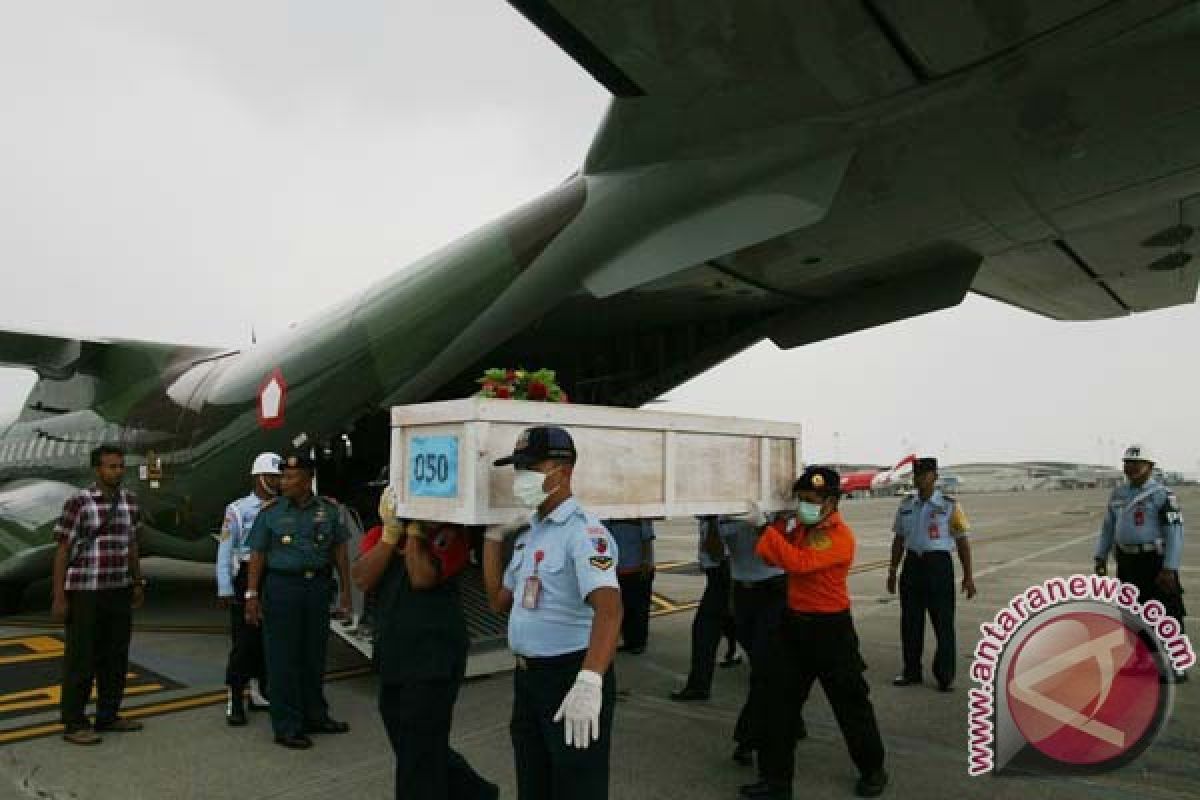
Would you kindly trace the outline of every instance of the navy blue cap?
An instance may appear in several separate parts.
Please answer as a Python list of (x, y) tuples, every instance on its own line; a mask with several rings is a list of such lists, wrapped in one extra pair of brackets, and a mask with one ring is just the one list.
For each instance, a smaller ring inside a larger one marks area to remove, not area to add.
[(298, 450), (287, 455), (282, 461), (280, 465), (281, 469), (297, 468), (311, 471), (315, 470), (315, 463), (308, 452)]
[(803, 473), (794, 483), (792, 489), (793, 494), (803, 491), (814, 491), (830, 495), (838, 493), (840, 486), (840, 474), (832, 468), (821, 466), (808, 466)]
[(574, 461), (577, 455), (573, 440), (566, 430), (556, 426), (539, 426), (526, 429), (518, 437), (512, 455), (494, 461), (495, 466), (512, 465), (518, 469), (526, 468), (545, 459), (558, 459)]

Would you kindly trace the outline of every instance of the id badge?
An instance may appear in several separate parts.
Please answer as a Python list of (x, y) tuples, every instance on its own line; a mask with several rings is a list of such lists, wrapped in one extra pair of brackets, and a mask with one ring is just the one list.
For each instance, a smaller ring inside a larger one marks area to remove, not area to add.
[(537, 609), (538, 605), (540, 593), (540, 578), (535, 574), (527, 578), (525, 582), (522, 598), (522, 607), (529, 610)]

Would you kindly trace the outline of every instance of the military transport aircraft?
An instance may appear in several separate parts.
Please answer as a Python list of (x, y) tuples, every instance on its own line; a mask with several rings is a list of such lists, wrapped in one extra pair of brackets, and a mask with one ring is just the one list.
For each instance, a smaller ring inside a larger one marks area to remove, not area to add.
[(0, 334), (0, 364), (34, 369), (39, 378), (17, 420), (0, 432), (0, 581), (10, 608), (25, 584), (50, 570), (50, 530), (65, 494), (87, 479), (86, 453), (99, 442), (118, 441), (130, 450), (131, 479), (146, 504), (147, 551), (173, 557), (209, 559), (221, 506), (244, 487), (244, 467), (260, 449), (283, 449), (303, 434), (325, 461), (321, 489), (345, 496), (385, 462), (387, 406), (467, 395), (487, 365), (552, 365), (574, 401), (637, 406), (766, 337), (786, 349), (958, 304), (969, 290), (1059, 320), (1099, 319), (1194, 302), (1198, 275), (1192, 252), (1200, 197), (1200, 3), (1177, 0), (806, 0), (662, 0), (511, 0), (513, 5), (612, 93), (611, 105), (578, 172), (545, 195), (416, 263), (271, 343), (239, 352), (157, 343), (9, 332)]

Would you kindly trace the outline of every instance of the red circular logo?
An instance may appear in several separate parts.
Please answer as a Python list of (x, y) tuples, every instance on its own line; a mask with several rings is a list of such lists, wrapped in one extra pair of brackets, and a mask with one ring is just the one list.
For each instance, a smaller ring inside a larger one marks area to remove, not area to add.
[(1115, 759), (1136, 747), (1154, 724), (1161, 691), (1159, 669), (1150, 648), (1119, 619), (1093, 612), (1070, 612), (1043, 623), (1023, 641), (1009, 666), (1006, 683), (1012, 719), (1027, 743), (1055, 761), (1075, 765), (1096, 765)]

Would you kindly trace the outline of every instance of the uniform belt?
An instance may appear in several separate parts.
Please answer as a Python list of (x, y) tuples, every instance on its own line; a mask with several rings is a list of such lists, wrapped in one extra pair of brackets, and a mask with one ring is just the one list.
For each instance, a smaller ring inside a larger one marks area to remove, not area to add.
[(527, 657), (515, 653), (516, 667), (521, 670), (531, 670), (571, 665), (580, 663), (586, 655), (586, 650), (549, 657)]
[(1161, 540), (1150, 543), (1140, 543), (1129, 545), (1124, 545), (1117, 542), (1117, 548), (1122, 552), (1126, 554), (1133, 554), (1154, 553), (1161, 554), (1163, 551), (1163, 544)]
[(332, 568), (328, 566), (322, 568), (303, 570), (283, 570), (271, 568), (266, 569), (268, 574), (272, 574), (291, 577), (301, 577), (307, 579), (311, 579), (315, 577), (332, 577)]
[(736, 587), (744, 589), (760, 589), (777, 588), (786, 586), (786, 575), (780, 575), (756, 581), (734, 581)]
[(921, 552), (909, 549), (905, 551), (907, 556), (919, 559), (925, 558), (931, 556), (949, 556), (951, 552), (944, 550), (932, 550)]

